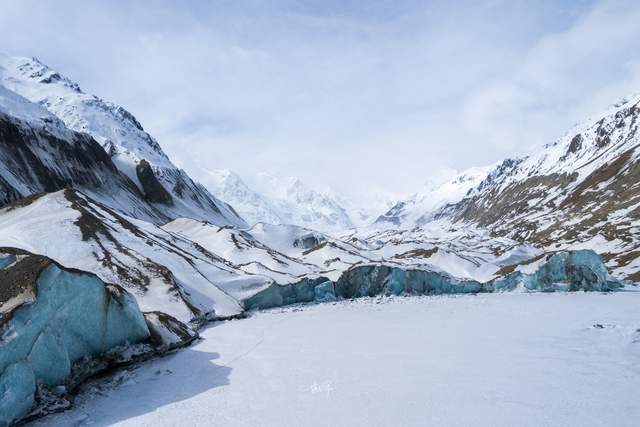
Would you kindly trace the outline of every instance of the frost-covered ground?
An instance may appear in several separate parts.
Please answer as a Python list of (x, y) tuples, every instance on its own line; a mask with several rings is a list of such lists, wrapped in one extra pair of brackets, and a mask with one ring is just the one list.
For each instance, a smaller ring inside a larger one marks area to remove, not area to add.
[(612, 294), (497, 294), (465, 296), (364, 299), (357, 301), (280, 309), (257, 313), (248, 319), (219, 323), (201, 332), (204, 339), (192, 347), (111, 378), (90, 383), (78, 399), (74, 410), (40, 420), (36, 425), (120, 425), (139, 426), (174, 425), (274, 426), (329, 425), (381, 426), (386, 425), (460, 425), (491, 426), (523, 425), (640, 426), (640, 290), (633, 289)]

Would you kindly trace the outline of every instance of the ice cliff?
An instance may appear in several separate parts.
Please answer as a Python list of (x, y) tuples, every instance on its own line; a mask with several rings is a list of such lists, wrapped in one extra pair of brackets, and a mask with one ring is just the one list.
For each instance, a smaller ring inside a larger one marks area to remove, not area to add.
[(484, 283), (474, 280), (456, 278), (442, 271), (417, 270), (379, 263), (354, 266), (343, 273), (337, 281), (333, 282), (325, 278), (306, 278), (296, 283), (284, 286), (274, 284), (244, 301), (246, 310), (269, 308), (304, 302), (318, 302), (381, 295), (398, 295), (402, 294), (425, 295), (473, 293), (521, 290), (533, 292), (574, 291), (610, 291), (622, 286), (620, 282), (610, 277), (601, 257), (591, 250), (578, 250), (548, 253), (526, 263), (511, 266), (500, 273), (498, 277)]
[(95, 275), (65, 268), (46, 257), (31, 254), (17, 249), (0, 249), (0, 367), (0, 426), (8, 425), (30, 413), (42, 390), (55, 390), (60, 393), (82, 376), (83, 365), (91, 364), (93, 360), (117, 349), (146, 340), (150, 335), (144, 316), (138, 307), (135, 298), (119, 286), (104, 283)]

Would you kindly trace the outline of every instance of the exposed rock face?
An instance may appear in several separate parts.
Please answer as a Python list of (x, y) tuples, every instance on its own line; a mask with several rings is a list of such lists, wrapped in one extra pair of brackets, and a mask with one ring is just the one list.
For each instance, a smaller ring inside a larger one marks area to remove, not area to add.
[(109, 157), (98, 143), (87, 135), (69, 132), (68, 139), (63, 139), (42, 129), (34, 128), (0, 113), (0, 203), (3, 205), (38, 192), (53, 192), (71, 186), (103, 193), (107, 195), (114, 195), (120, 192), (128, 192), (132, 198), (141, 196), (131, 181), (119, 173)]
[(640, 135), (638, 131), (640, 112), (640, 96), (613, 107), (596, 121), (580, 126), (563, 138), (528, 157), (506, 161), (490, 173), (488, 177), (457, 204), (447, 207), (438, 213), (438, 218), (451, 220), (458, 224), (471, 224), (486, 228), (496, 237), (504, 236), (550, 250), (569, 249), (576, 247), (594, 249), (603, 255), (608, 266), (621, 278), (640, 281), (640, 235), (637, 230), (640, 223)]
[[(120, 173), (128, 178), (140, 193), (144, 192), (150, 202), (162, 204), (161, 209), (154, 209), (149, 206), (111, 206), (139, 219), (149, 220), (157, 224), (163, 224), (179, 217), (187, 217), (208, 221), (215, 224), (246, 227), (247, 225), (229, 205), (217, 199), (200, 184), (192, 180), (187, 173), (174, 165), (157, 142), (131, 113), (119, 106), (83, 91), (76, 83), (34, 58), (11, 57), (0, 54), (0, 110), (3, 110), (2, 89), (22, 96), (48, 114), (47, 120), (54, 120), (70, 131), (89, 135), (100, 144)], [(144, 182), (139, 179), (137, 168), (142, 162), (147, 162), (142, 167)], [(43, 114), (30, 114), (27, 121), (32, 123)]]
[(236, 315), (242, 310), (237, 300), (218, 287), (233, 283), (240, 289), (252, 283), (260, 284), (268, 279), (246, 273), (231, 263), (187, 239), (165, 231), (159, 227), (125, 216), (73, 188), (53, 193), (45, 194), (27, 201), (22, 200), (18, 203), (30, 203), (26, 206), (13, 204), (0, 211), (0, 245), (13, 245), (45, 255), (64, 265), (93, 273), (106, 282), (118, 284), (134, 294), (142, 311), (162, 311), (185, 323), (194, 320), (200, 321), (218, 316)]
[(443, 272), (406, 269), (389, 265), (375, 264), (356, 266), (344, 272), (335, 283), (323, 278), (310, 279), (306, 278), (297, 283), (285, 286), (273, 285), (245, 300), (244, 304), (246, 309), (261, 309), (282, 306), (297, 303), (331, 301), (337, 299), (348, 299), (367, 296), (408, 294), (417, 295), (460, 294), (516, 290), (549, 292), (558, 291), (610, 291), (622, 286), (619, 282), (609, 276), (601, 258), (591, 250), (569, 251), (543, 255), (530, 263), (512, 267), (511, 271), (505, 271), (503, 276), (484, 283), (474, 280), (455, 278)]
[(181, 322), (169, 315), (158, 311), (144, 313), (145, 319), (150, 332), (150, 337), (149, 342), (156, 350), (162, 352), (185, 346), (189, 344), (199, 337), (198, 333)]
[(149, 336), (149, 330), (134, 298), (119, 286), (107, 284), (91, 274), (65, 268), (45, 257), (32, 255), (20, 250), (3, 249), (0, 254), (4, 265), (0, 273), (0, 281), (3, 291), (0, 295), (0, 311), (2, 315), (0, 343), (0, 425), (6, 425), (26, 415), (34, 405), (37, 386), (51, 387), (68, 385), (79, 363), (85, 363), (87, 359), (98, 357), (120, 346), (125, 346), (146, 340)]
[(581, 134), (577, 134), (572, 138), (570, 142), (566, 153), (562, 158), (562, 160), (566, 160), (570, 155), (575, 154), (581, 150), (582, 148), (582, 144), (583, 138)]
[(146, 199), (153, 203), (158, 203), (168, 205), (173, 205), (173, 201), (172, 197), (157, 179), (149, 163), (143, 159), (136, 167), (136, 174), (142, 186)]
[(377, 218), (374, 224), (379, 227), (386, 228), (402, 228), (409, 229), (427, 222), (432, 219), (434, 213), (444, 206), (458, 202), (467, 194), (469, 190), (476, 186), (485, 179), (492, 168), (488, 167), (473, 167), (455, 176), (442, 184), (428, 183), (417, 193), (405, 200), (398, 201), (386, 212)]
[(309, 233), (302, 236), (296, 238), (293, 243), (294, 247), (302, 249), (310, 249), (315, 247), (326, 241), (325, 237), (319, 234)]
[[(0, 206), (44, 192), (52, 192), (67, 188), (78, 189), (117, 210), (133, 217), (156, 223), (165, 223), (174, 218), (175, 213), (167, 212), (167, 207), (173, 206), (173, 198), (157, 179), (154, 171), (145, 160), (141, 162), (138, 169), (142, 190), (126, 175), (118, 169), (110, 156), (96, 140), (89, 135), (67, 129), (64, 124), (44, 110), (38, 110), (38, 106), (30, 103), (0, 86)], [(33, 114), (45, 114), (45, 119), (38, 121), (30, 116), (10, 115), (16, 111), (7, 106), (8, 102), (37, 109)], [(209, 207), (213, 218), (220, 218), (221, 212), (214, 204)], [(177, 180), (181, 172), (175, 172)], [(159, 208), (155, 204), (164, 205)]]

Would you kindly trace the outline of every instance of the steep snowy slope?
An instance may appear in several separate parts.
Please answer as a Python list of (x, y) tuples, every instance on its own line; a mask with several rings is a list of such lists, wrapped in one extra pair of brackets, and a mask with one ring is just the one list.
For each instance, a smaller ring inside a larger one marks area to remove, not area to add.
[(125, 216), (75, 190), (69, 189), (19, 201), (0, 210), (0, 246), (15, 247), (47, 256), (65, 266), (94, 273), (106, 282), (121, 285), (134, 295), (142, 311), (160, 311), (171, 315), (184, 322), (214, 317), (225, 317), (239, 314), (243, 310), (237, 300), (273, 282), (264, 276), (248, 274), (232, 263), (213, 254), (191, 241), (146, 222)]
[(36, 193), (56, 191), (68, 187), (75, 187), (121, 211), (144, 218), (156, 218), (164, 216), (153, 204), (149, 203), (128, 177), (119, 172), (108, 155), (98, 143), (88, 135), (69, 130), (64, 123), (40, 106), (30, 102), (0, 85), (0, 206)]
[(444, 219), (431, 221), (411, 229), (390, 229), (372, 230), (368, 228), (357, 230), (340, 238), (364, 249), (372, 256), (402, 265), (420, 269), (437, 269), (457, 277), (485, 281), (494, 277), (503, 267), (525, 261), (540, 255), (542, 251), (532, 246), (520, 243), (507, 237), (492, 236), (489, 231), (472, 225), (461, 226)]
[(488, 176), (460, 202), (443, 210), (438, 216), (460, 223), (474, 224), (489, 229), (495, 236), (506, 236), (544, 248), (591, 248), (602, 254), (617, 275), (640, 281), (640, 143), (638, 130), (640, 111), (640, 96), (617, 104), (588, 123), (576, 127), (564, 137), (527, 157), (506, 160), (490, 172)]
[(345, 271), (362, 264), (381, 263), (395, 267), (447, 272), (455, 277), (485, 281), (492, 279), (503, 267), (528, 260), (540, 255), (542, 251), (507, 238), (492, 238), (486, 230), (472, 228), (458, 229), (444, 221), (433, 222), (412, 230), (385, 230), (366, 233), (362, 230), (352, 232), (339, 238), (296, 226), (259, 223), (245, 232), (188, 219), (178, 219), (164, 226), (163, 229), (195, 242), (208, 251), (232, 262), (244, 271), (268, 276), (280, 284), (294, 283), (305, 277), (314, 278), (322, 276), (336, 281)]
[(201, 185), (195, 182), (182, 170), (175, 167), (155, 140), (146, 132), (132, 114), (123, 108), (82, 91), (77, 84), (33, 58), (10, 57), (0, 54), (0, 84), (28, 99), (44, 107), (60, 119), (72, 130), (88, 133), (100, 143), (118, 169), (131, 180), (149, 203), (157, 206), (162, 213), (156, 220), (159, 224), (178, 217), (191, 217), (223, 225), (246, 226), (244, 222), (231, 207), (215, 198)]
[(43, 107), (30, 101), (14, 92), (0, 85), (0, 112), (6, 119), (13, 118), (14, 121), (40, 129), (60, 139), (69, 139), (73, 138), (73, 133), (65, 126), (63, 122)]
[(435, 213), (446, 205), (458, 202), (473, 188), (482, 182), (493, 167), (473, 167), (459, 174), (442, 184), (436, 184), (428, 183), (423, 190), (404, 200), (398, 202), (388, 211), (377, 218), (374, 225), (382, 227), (391, 227), (410, 228), (427, 222), (432, 219)]
[(276, 205), (284, 224), (293, 224), (326, 232), (331, 231), (344, 230), (353, 227), (353, 223), (344, 208), (334, 199), (329, 195), (311, 188), (296, 177), (284, 177), (263, 173), (259, 175), (261, 186), (258, 190), (272, 199)]
[(251, 273), (269, 276), (279, 283), (289, 283), (297, 281), (304, 276), (321, 274), (322, 269), (313, 264), (305, 262), (300, 259), (287, 255), (268, 246), (258, 240), (248, 232), (226, 227), (222, 227), (189, 219), (181, 218), (161, 227), (165, 230), (186, 238), (200, 245), (205, 249), (235, 264), (244, 271)]
[(205, 184), (215, 195), (233, 206), (245, 220), (252, 225), (261, 222), (276, 224), (287, 224), (310, 228), (325, 232), (341, 231), (354, 227), (354, 223), (345, 208), (331, 195), (314, 190), (295, 177), (279, 177), (263, 173), (258, 174), (259, 189), (251, 189), (237, 174), (227, 170), (205, 171), (206, 179)]
[(246, 272), (267, 276), (279, 284), (293, 283), (305, 278), (316, 278), (321, 276), (336, 280), (347, 269), (360, 263), (380, 260), (379, 257), (353, 245), (319, 232), (297, 226), (260, 223), (245, 231), (222, 227), (187, 219), (179, 219), (163, 226), (163, 229), (193, 241), (212, 253), (229, 260)]
[(267, 197), (250, 188), (242, 179), (239, 175), (229, 170), (207, 170), (203, 172), (203, 184), (217, 197), (233, 206), (240, 215), (251, 225), (260, 222), (265, 222), (273, 224), (281, 224), (283, 220), (275, 204)]

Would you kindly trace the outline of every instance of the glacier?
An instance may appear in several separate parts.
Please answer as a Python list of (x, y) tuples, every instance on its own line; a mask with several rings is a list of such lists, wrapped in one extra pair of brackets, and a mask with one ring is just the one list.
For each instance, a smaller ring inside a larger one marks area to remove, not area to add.
[[(0, 427), (42, 410), (41, 401), (47, 396), (67, 393), (91, 374), (118, 365), (117, 355), (158, 355), (193, 342), (200, 336), (194, 329), (206, 321), (244, 317), (244, 310), (382, 296), (409, 295), (489, 294), (529, 292), (609, 292), (623, 284), (609, 275), (601, 257), (589, 249), (598, 249), (615, 275), (637, 281), (638, 271), (632, 228), (638, 215), (634, 184), (638, 175), (636, 120), (640, 111), (638, 99), (542, 150), (540, 155), (506, 161), (490, 168), (471, 169), (440, 187), (430, 187), (395, 206), (371, 226), (353, 229), (342, 201), (308, 188), (296, 179), (277, 180), (264, 176), (280, 192), (267, 201), (227, 173), (228, 193), (245, 202), (249, 219), (269, 207), (281, 215), (245, 222), (232, 207), (214, 197), (169, 160), (157, 143), (127, 110), (81, 91), (77, 85), (36, 60), (0, 58), (0, 95), (1, 172), (0, 181), (0, 246), (13, 246), (47, 255), (50, 259), (11, 249), (0, 249)], [(615, 195), (613, 208), (606, 202), (594, 216), (591, 193), (603, 190)], [(542, 216), (552, 226), (541, 235), (531, 234), (533, 227), (543, 232)], [(634, 339), (639, 331), (635, 325), (626, 325)], [(507, 217), (510, 230), (494, 223)], [(512, 222), (527, 213), (522, 225)], [(325, 232), (299, 227), (301, 223)], [(602, 226), (613, 222), (619, 230)], [(518, 295), (490, 295), (499, 299)], [(508, 210), (496, 209), (506, 202)], [(509, 191), (492, 191), (501, 186)]]
[(493, 290), (513, 290), (521, 286), (530, 291), (542, 291), (546, 292), (561, 291), (609, 291), (622, 286), (622, 283), (610, 276), (600, 256), (591, 250), (577, 250), (573, 251), (562, 251), (545, 256), (538, 260), (532, 260), (525, 264), (518, 265), (513, 272), (491, 282)]
[(39, 387), (73, 386), (74, 378), (82, 378), (81, 365), (120, 346), (126, 346), (144, 341), (151, 336), (146, 321), (133, 296), (117, 285), (106, 284), (95, 275), (65, 268), (44, 257), (16, 251), (0, 258), (0, 280), (3, 284), (0, 305), (0, 426), (5, 426), (29, 413), (36, 402), (36, 392)]
[(304, 278), (298, 282), (286, 285), (273, 284), (243, 301), (246, 310), (273, 308), (297, 303), (320, 302), (383, 295), (429, 295), (483, 293), (518, 290), (547, 292), (560, 291), (611, 291), (624, 286), (621, 282), (609, 275), (601, 257), (590, 249), (549, 253), (515, 266), (511, 266), (512, 271), (506, 271), (503, 275), (486, 282), (470, 279), (461, 279), (439, 270), (419, 270), (379, 263), (355, 266), (347, 270), (334, 282), (324, 277), (314, 278)]

